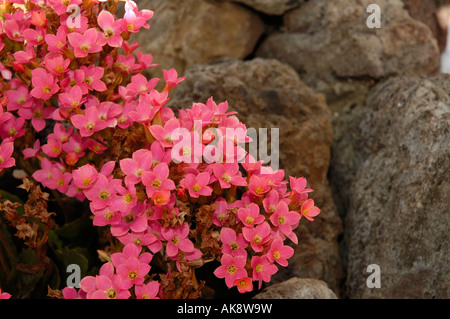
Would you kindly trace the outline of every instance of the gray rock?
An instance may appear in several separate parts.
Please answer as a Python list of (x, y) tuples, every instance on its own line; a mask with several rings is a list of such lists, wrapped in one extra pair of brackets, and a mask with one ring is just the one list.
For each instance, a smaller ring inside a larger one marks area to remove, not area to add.
[[(450, 234), (450, 75), (441, 75), (432, 78), (397, 77), (380, 84), (370, 93), (366, 108), (355, 114), (347, 145), (353, 145), (352, 153), (355, 160), (345, 163), (345, 159), (350, 157), (349, 153), (343, 153), (345, 158), (341, 160), (340, 174), (351, 176), (343, 187), (348, 191), (349, 210), (345, 222), (346, 265), (348, 276), (346, 282), (346, 293), (351, 298), (450, 298)], [(369, 289), (365, 283), (369, 274), (366, 270), (369, 264), (378, 264), (381, 270), (381, 289)]]
[(281, 15), (288, 11), (299, 6), (304, 0), (226, 0), (241, 3), (250, 7), (257, 11), (262, 12), (269, 15)]
[[(257, 14), (238, 4), (234, 3), (200, 0), (139, 0), (139, 9), (149, 9), (154, 11), (155, 15), (149, 22), (152, 27), (148, 30), (143, 29), (132, 37), (132, 41), (138, 41), (141, 45), (140, 50), (145, 53), (151, 53), (154, 57), (154, 62), (160, 64), (160, 68), (156, 68), (151, 73), (162, 68), (168, 69), (174, 67), (181, 75), (187, 66), (219, 57), (244, 58), (253, 52), (255, 46), (265, 28), (264, 24)], [(160, 77), (159, 73), (154, 75)]]
[(285, 169), (287, 175), (306, 177), (310, 187), (316, 191), (311, 195), (317, 206), (323, 210), (313, 223), (302, 219), (297, 231), (299, 243), (288, 267), (283, 269), (273, 278), (273, 282), (282, 281), (294, 276), (320, 279), (325, 281), (337, 294), (342, 276), (342, 272), (337, 242), (337, 238), (342, 231), (342, 225), (333, 201), (327, 178), (330, 156), (330, 147), (332, 140), (331, 113), (322, 94), (318, 94), (304, 84), (293, 68), (276, 60), (258, 58), (250, 61), (242, 61), (231, 59), (222, 59), (203, 64), (198, 64), (186, 69), (186, 79), (176, 90), (170, 104), (173, 108), (190, 107), (194, 101), (204, 103), (212, 96), (217, 103), (228, 100), (230, 110), (238, 111), (238, 118), (250, 128), (279, 128), (280, 144), (280, 168)]
[(421, 22), (412, 19), (401, 0), (380, 0), (375, 2), (381, 7), (381, 28), (368, 29), (366, 21), (370, 14), (365, 11), (372, 0), (344, 0), (340, 1), (324, 0), (317, 0), (304, 3), (299, 8), (289, 12), (284, 17), (284, 31), (270, 34), (257, 51), (257, 56), (268, 58), (275, 58), (294, 67), (306, 84), (317, 91), (325, 94), (329, 103), (340, 96), (339, 87), (341, 82), (346, 83), (347, 79), (362, 80), (379, 79), (400, 74), (430, 74), (439, 69), (440, 57), (437, 42), (429, 28)]
[(253, 299), (337, 299), (337, 296), (328, 287), (326, 283), (320, 280), (294, 277), (290, 279), (270, 286), (266, 288), (260, 293), (253, 297)]

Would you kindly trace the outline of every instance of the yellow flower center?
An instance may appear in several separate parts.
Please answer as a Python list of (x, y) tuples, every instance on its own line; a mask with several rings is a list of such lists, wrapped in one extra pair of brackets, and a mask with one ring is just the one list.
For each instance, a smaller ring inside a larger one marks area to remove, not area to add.
[(273, 254), (273, 258), (276, 260), (280, 258), (280, 252), (278, 251), (274, 251)]
[(100, 192), (99, 197), (100, 199), (104, 200), (108, 199), (110, 195), (108, 191), (106, 190), (104, 190)]
[(238, 246), (236, 242), (232, 242), (231, 244), (230, 242), (230, 248), (233, 252), (234, 251), (238, 249)]
[(85, 52), (86, 52), (90, 50), (90, 46), (88, 44), (85, 44), (81, 45), (80, 49)]
[(193, 189), (194, 192), (199, 192), (201, 190), (201, 186), (197, 184), (195, 184), (192, 189)]
[(131, 194), (126, 194), (124, 197), (124, 201), (128, 203), (132, 202), (133, 198)]
[(235, 265), (230, 265), (229, 267), (228, 265), (227, 271), (229, 274), (233, 274), (235, 273), (237, 269)]
[(262, 238), (258, 235), (257, 235), (253, 238), (253, 242), (258, 245), (262, 242)]
[(279, 216), (277, 220), (279, 225), (280, 223), (281, 225), (286, 223), (286, 218), (283, 216)]
[(248, 216), (247, 216), (245, 220), (246, 223), (249, 224), (253, 224), (254, 220), (252, 217)]
[(106, 292), (108, 299), (115, 299), (117, 295), (117, 292), (112, 288), (111, 288), (106, 291)]
[(255, 271), (257, 272), (261, 272), (263, 268), (264, 267), (260, 264), (259, 264), (255, 266)]
[(137, 272), (133, 270), (134, 271), (130, 271), (128, 275), (129, 279), (133, 280), (137, 278)]
[(108, 211), (105, 215), (105, 219), (109, 220), (113, 218), (114, 216), (114, 214), (110, 211)]
[(130, 223), (134, 221), (135, 217), (133, 214), (129, 214), (125, 216), (124, 219), (126, 223)]
[(221, 178), (225, 181), (228, 182), (230, 182), (231, 178), (228, 174), (224, 173), (226, 174), (223, 174)]
[(159, 179), (155, 179), (152, 184), (153, 189), (154, 188), (158, 188), (160, 187), (162, 183)]

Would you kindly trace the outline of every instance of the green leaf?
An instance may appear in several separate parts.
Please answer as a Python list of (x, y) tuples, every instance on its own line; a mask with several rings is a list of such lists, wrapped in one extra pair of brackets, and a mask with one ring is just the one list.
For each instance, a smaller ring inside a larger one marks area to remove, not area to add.
[[(81, 248), (77, 248), (71, 249), (67, 247), (62, 248), (64, 249), (59, 249), (55, 251), (55, 255), (58, 260), (64, 267), (64, 272), (70, 264), (74, 264), (79, 265), (81, 272), (81, 277), (84, 277), (86, 275), (88, 268), (88, 259), (85, 255), (86, 251)], [(66, 273), (64, 277), (67, 277), (69, 274)]]
[(59, 237), (72, 240), (84, 236), (82, 235), (88, 233), (92, 228), (92, 223), (87, 216), (83, 216), (69, 223), (64, 224), (64, 225), (57, 229), (55, 229), (55, 232)]

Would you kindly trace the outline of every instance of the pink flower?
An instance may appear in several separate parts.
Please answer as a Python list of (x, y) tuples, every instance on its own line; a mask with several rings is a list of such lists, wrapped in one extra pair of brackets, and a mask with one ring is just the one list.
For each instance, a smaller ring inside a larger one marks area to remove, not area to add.
[(250, 203), (246, 208), (239, 208), (238, 211), (238, 217), (241, 222), (247, 227), (252, 227), (261, 223), (265, 220), (265, 217), (259, 213), (260, 209), (258, 205), (254, 203)]
[(177, 255), (181, 251), (187, 253), (194, 251), (194, 245), (187, 237), (189, 233), (189, 226), (188, 222), (178, 226), (174, 229), (170, 228), (162, 228), (162, 237), (167, 241), (166, 252), (169, 257), (173, 257)]
[(18, 110), (24, 108), (29, 108), (31, 107), (33, 103), (33, 99), (29, 97), (28, 87), (25, 85), (21, 85), (15, 89), (9, 90), (5, 92), (5, 94), (8, 98), (8, 102), (7, 109), (9, 111), (13, 111)]
[(115, 186), (118, 194), (113, 201), (110, 207), (113, 211), (120, 211), (122, 215), (127, 215), (136, 204), (137, 202), (136, 189), (134, 184), (130, 183), (124, 187), (118, 184)]
[(306, 178), (302, 177), (301, 178), (297, 178), (290, 176), (290, 183), (291, 191), (292, 191), (289, 197), (293, 202), (298, 202), (302, 200), (306, 200), (308, 197), (308, 193), (313, 191), (312, 189), (308, 189), (306, 188), (307, 182)]
[(115, 185), (121, 182), (120, 180), (114, 180), (110, 181), (106, 176), (102, 174), (98, 174), (95, 184), (89, 189), (84, 191), (84, 193), (91, 202), (90, 203), (91, 209), (95, 210), (102, 209), (108, 206), (112, 203), (115, 198), (116, 194), (116, 189)]
[(242, 293), (251, 292), (253, 289), (252, 279), (248, 277), (243, 277), (245, 278), (236, 279), (233, 284), (233, 285), (237, 287), (239, 292)]
[(20, 108), (18, 112), (19, 116), (31, 121), (33, 128), (38, 132), (42, 131), (46, 126), (45, 120), (52, 118), (54, 111), (55, 113), (55, 108), (51, 107), (44, 107), (44, 103), (42, 101), (38, 101), (33, 104), (31, 108)]
[(236, 232), (230, 228), (225, 227), (221, 229), (220, 235), (220, 239), (222, 243), (222, 254), (228, 254), (234, 256), (246, 256), (247, 254), (245, 249), (248, 245), (248, 243), (244, 238), (242, 234), (236, 235)]
[(156, 206), (160, 207), (165, 205), (168, 204), (171, 198), (171, 194), (170, 190), (156, 190), (151, 197), (151, 199)]
[[(10, 138), (15, 139), (20, 137), (24, 135), (25, 133), (25, 127), (24, 129), (25, 120), (22, 116), (16, 119), (15, 117), (9, 117), (9, 119), (4, 122), (0, 127), (0, 136), (4, 139), (8, 139)], [(9, 113), (4, 113), (7, 114)]]
[(264, 223), (260, 224), (254, 228), (246, 227), (243, 228), (242, 232), (244, 236), (245, 239), (249, 242), (251, 246), (254, 251), (259, 252), (263, 251), (263, 245), (270, 240), (270, 236), (271, 229), (268, 223), (266, 222), (262, 222)]
[(0, 299), (9, 299), (11, 298), (11, 294), (10, 294), (6, 292), (2, 292), (0, 288)]
[(58, 79), (51, 74), (41, 68), (38, 68), (31, 71), (32, 76), (31, 81), (32, 79), (33, 88), (30, 93), (33, 97), (42, 99), (47, 100), (54, 94), (59, 91)]
[(219, 278), (225, 278), (225, 282), (228, 288), (232, 287), (237, 279), (240, 279), (248, 276), (246, 269), (244, 268), (246, 264), (247, 260), (247, 256), (236, 256), (234, 257), (228, 254), (224, 254), (221, 258), (221, 265), (214, 271), (214, 275)]
[(142, 173), (149, 170), (152, 166), (152, 160), (153, 156), (151, 151), (143, 149), (133, 152), (132, 158), (127, 158), (120, 160), (120, 167), (122, 171), (126, 176), (125, 178), (125, 182), (136, 184), (140, 182), (142, 178)]
[(134, 257), (128, 257), (125, 262), (118, 265), (116, 269), (118, 275), (122, 277), (123, 281), (122, 284), (122, 288), (127, 289), (131, 288), (134, 284), (144, 284), (144, 278), (148, 273), (152, 267), (146, 262), (141, 262), (138, 258)]
[(306, 218), (311, 221), (314, 221), (313, 217), (318, 216), (321, 211), (318, 207), (314, 206), (314, 202), (313, 199), (309, 199), (305, 201), (305, 202), (301, 207), (301, 216), (303, 216)]
[(196, 176), (193, 174), (188, 174), (180, 181), (180, 185), (189, 191), (190, 197), (198, 198), (200, 195), (205, 196), (210, 196), (212, 193), (212, 187), (208, 186), (210, 179), (210, 174), (206, 172), (202, 172)]
[(270, 216), (270, 220), (274, 226), (278, 226), (279, 230), (288, 237), (292, 233), (292, 229), (297, 225), (301, 217), (301, 215), (293, 211), (289, 211), (288, 205), (284, 201), (278, 202), (278, 204), (274, 213)]
[(167, 70), (163, 69), (163, 73), (166, 84), (166, 88), (169, 89), (170, 89), (179, 85), (178, 84), (185, 80), (186, 78), (187, 77), (182, 77), (178, 78), (178, 76), (177, 71), (173, 68), (169, 70)]
[(169, 168), (167, 163), (160, 163), (151, 171), (146, 171), (142, 173), (142, 183), (146, 186), (146, 190), (148, 197), (152, 197), (155, 191), (162, 190), (171, 190), (175, 189), (175, 185), (172, 180), (168, 179), (169, 173)]
[(60, 140), (55, 137), (49, 137), (46, 144), (42, 146), (42, 151), (47, 155), (50, 157), (57, 157), (61, 154), (62, 150), (62, 144), (61, 140)]
[(4, 170), (3, 169), (15, 166), (15, 160), (12, 156), (14, 149), (14, 142), (11, 140), (3, 140), (1, 144), (0, 145), (0, 171)]
[(131, 83), (130, 83), (126, 86), (126, 90), (130, 92), (135, 96), (139, 95), (140, 94), (145, 94), (151, 92), (155, 87), (159, 80), (158, 78), (154, 78), (149, 80), (143, 75), (142, 74), (138, 74), (131, 77)]
[(68, 189), (70, 183), (72, 179), (72, 174), (68, 172), (62, 172), (60, 168), (54, 166), (52, 170), (52, 178), (56, 183), (56, 188), (59, 192), (64, 193), (66, 193)]
[(125, 245), (132, 243), (139, 246), (147, 246), (152, 253), (158, 253), (162, 248), (162, 243), (149, 228), (147, 230), (140, 232), (134, 232), (132, 231), (122, 236), (118, 237), (119, 241)]
[(270, 262), (268, 258), (265, 255), (261, 257), (257, 256), (253, 256), (251, 261), (251, 265), (253, 272), (253, 280), (258, 281), (259, 281), (259, 287), (260, 289), (262, 285), (262, 281), (267, 282), (269, 282), (272, 275), (275, 274), (278, 270), (277, 266), (272, 263), (274, 262)]
[(102, 130), (106, 128), (107, 126), (105, 121), (99, 119), (99, 113), (97, 108), (94, 106), (85, 110), (85, 115), (78, 114), (72, 115), (71, 119), (73, 126), (80, 130), (80, 136), (85, 137), (90, 136), (94, 134), (94, 132)]
[(23, 150), (24, 159), (35, 158), (40, 151), (40, 140), (38, 139), (36, 139), (35, 144), (34, 142), (33, 148), (27, 148)]
[(93, 225), (95, 226), (99, 226), (114, 225), (119, 224), (122, 218), (120, 212), (116, 211), (112, 211), (109, 207), (105, 207), (105, 208), (98, 210), (93, 210), (92, 213), (94, 214)]
[(103, 35), (109, 46), (114, 47), (122, 47), (123, 39), (121, 35), (122, 31), (122, 24), (120, 21), (116, 21), (113, 15), (108, 11), (102, 10), (98, 16), (97, 20), (100, 27), (103, 31)]
[(75, 85), (67, 91), (58, 95), (59, 102), (60, 106), (62, 106), (69, 109), (72, 109), (80, 107), (86, 100), (87, 99), (83, 97), (82, 91), (80, 87), (81, 86)]
[(61, 15), (67, 12), (71, 5), (80, 5), (82, 1), (83, 0), (48, 0), (49, 4), (50, 4), (50, 2), (52, 7), (58, 15)]
[(230, 188), (231, 185), (242, 186), (247, 186), (247, 182), (245, 178), (241, 176), (241, 174), (239, 171), (239, 167), (238, 163), (226, 163), (222, 164), (220, 163), (216, 163), (213, 166), (214, 177), (215, 176), (219, 182), (222, 189)]
[(60, 53), (55, 52), (53, 53), (51, 52), (46, 55), (44, 59), (46, 69), (56, 76), (59, 76), (63, 74), (68, 71), (68, 67), (70, 63), (70, 59), (64, 59), (63, 55)]
[(175, 141), (172, 140), (172, 133), (176, 130), (180, 128), (180, 124), (178, 119), (176, 118), (172, 118), (164, 124), (164, 127), (163, 127), (159, 125), (153, 125), (149, 127), (149, 129), (152, 135), (160, 142), (162, 146), (167, 147), (172, 147)]
[(75, 288), (71, 287), (64, 287), (66, 288), (62, 289), (62, 294), (64, 299), (86, 299), (86, 292), (81, 289), (78, 290), (78, 292)]
[(274, 213), (280, 200), (280, 196), (278, 192), (275, 190), (271, 190), (266, 196), (263, 201), (263, 206), (266, 212), (270, 214)]
[(48, 50), (52, 52), (57, 51), (62, 51), (66, 45), (67, 41), (67, 35), (64, 29), (60, 27), (57, 31), (56, 35), (50, 34), (46, 34), (45, 37), (45, 41), (48, 45)]
[(250, 178), (250, 182), (248, 186), (250, 192), (254, 195), (258, 197), (262, 197), (266, 193), (270, 191), (270, 186), (268, 186), (268, 178), (264, 176), (263, 177), (259, 177), (253, 174)]
[(283, 241), (279, 239), (273, 241), (269, 250), (267, 254), (267, 257), (270, 262), (276, 262), (282, 266), (286, 268), (288, 264), (287, 259), (288, 259), (293, 256), (294, 252), (294, 250), (292, 247), (283, 245)]
[(73, 178), (75, 185), (79, 188), (83, 189), (87, 189), (93, 186), (97, 179), (98, 175), (98, 173), (96, 169), (93, 165), (89, 165), (87, 164), (83, 166), (74, 171), (73, 172)]
[(86, 290), (87, 294), (86, 299), (128, 299), (132, 294), (127, 290), (122, 288), (122, 277), (118, 275), (107, 276), (99, 275), (95, 277), (88, 276), (82, 279), (80, 285), (85, 292)]
[(223, 226), (224, 223), (226, 223), (229, 217), (228, 207), (229, 207), (228, 203), (226, 201), (223, 197), (219, 197), (215, 202), (217, 206), (213, 213), (213, 223), (218, 226)]
[(148, 219), (144, 212), (144, 208), (142, 204), (136, 204), (126, 215), (122, 214), (122, 217), (119, 223), (113, 224), (110, 229), (113, 236), (118, 237), (125, 235), (129, 231), (137, 232), (141, 232), (145, 231), (148, 227)]
[(53, 178), (52, 169), (53, 171), (53, 162), (48, 159), (49, 158), (43, 157), (41, 163), (41, 168), (43, 169), (35, 171), (32, 176), (35, 180), (41, 183), (46, 187), (50, 188), (51, 189), (56, 189), (56, 182)]
[(123, 249), (122, 253), (116, 253), (111, 255), (112, 264), (116, 267), (117, 275), (122, 277), (122, 289), (130, 289), (133, 285), (138, 284), (143, 284), (145, 275), (147, 275), (151, 268), (150, 263), (153, 257), (153, 255), (147, 252), (141, 254), (142, 247), (131, 244), (127, 244)]
[(88, 56), (88, 54), (99, 52), (103, 49), (102, 48), (106, 41), (102, 34), (94, 28), (89, 28), (91, 29), (86, 30), (83, 34), (76, 32), (71, 33), (67, 36), (70, 43), (74, 49), (74, 53), (76, 58), (82, 58)]
[(160, 299), (157, 296), (159, 292), (159, 283), (156, 281), (152, 281), (147, 284), (143, 285), (137, 285), (134, 287), (135, 293), (137, 299)]
[(91, 65), (90, 67), (82, 66), (79, 69), (75, 70), (74, 77), (75, 81), (79, 84), (83, 94), (87, 94), (89, 90), (93, 90), (101, 92), (107, 90), (105, 83), (101, 80), (104, 74), (104, 68)]

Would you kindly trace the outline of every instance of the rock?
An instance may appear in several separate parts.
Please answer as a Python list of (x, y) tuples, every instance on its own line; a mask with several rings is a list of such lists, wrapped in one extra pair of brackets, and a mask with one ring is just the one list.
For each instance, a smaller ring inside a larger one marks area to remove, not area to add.
[(256, 56), (267, 58), (275, 58), (294, 67), (306, 84), (317, 91), (325, 94), (329, 105), (341, 96), (341, 87), (347, 85), (348, 79), (359, 80), (371, 85), (371, 81), (399, 74), (431, 74), (439, 69), (440, 57), (437, 42), (430, 30), (426, 25), (410, 17), (401, 0), (378, 0), (381, 10), (381, 28), (369, 29), (366, 23), (369, 13), (365, 12), (372, 0), (346, 0), (340, 1), (316, 0), (304, 3), (298, 8), (287, 13), (284, 17), (284, 31), (270, 34), (257, 51)]
[[(450, 298), (450, 253), (449, 241), (450, 217), (449, 213), (450, 193), (450, 75), (440, 75), (434, 77), (424, 78), (405, 76), (392, 78), (378, 85), (370, 92), (366, 107), (354, 115), (352, 128), (348, 136), (352, 138), (354, 162), (341, 161), (341, 175), (354, 176), (350, 186), (344, 185), (348, 190), (349, 210), (345, 220), (345, 235), (346, 253), (345, 264), (347, 269), (346, 294), (351, 298)], [(365, 283), (369, 275), (365, 269), (371, 264), (379, 265), (381, 272), (381, 289), (369, 289)]]
[(253, 299), (337, 299), (337, 296), (328, 287), (326, 283), (320, 280), (294, 277), (290, 279), (270, 286), (266, 288), (261, 292), (253, 297)]
[(286, 175), (303, 176), (308, 179), (308, 185), (316, 191), (311, 196), (322, 210), (321, 216), (312, 223), (306, 220), (302, 220), (297, 232), (300, 245), (295, 247), (295, 254), (290, 260), (289, 268), (283, 269), (273, 278), (273, 282), (285, 280), (293, 276), (321, 279), (325, 281), (337, 295), (342, 273), (337, 242), (337, 238), (342, 231), (342, 226), (333, 201), (327, 178), (332, 137), (331, 115), (323, 95), (315, 92), (302, 82), (293, 68), (276, 60), (258, 58), (250, 61), (241, 61), (233, 59), (221, 59), (208, 63), (195, 65), (186, 69), (186, 79), (176, 90), (170, 104), (173, 108), (190, 107), (193, 102), (205, 102), (212, 96), (216, 102), (228, 101), (230, 109), (238, 112), (238, 118), (250, 128), (279, 128), (280, 144), (280, 168), (285, 169)]
[(412, 18), (421, 22), (428, 26), (433, 35), (438, 41), (439, 46), (441, 51), (445, 48), (445, 35), (439, 27), (436, 15), (437, 11), (437, 7), (435, 1), (407, 0), (402, 0), (405, 6)]
[(304, 0), (226, 0), (241, 3), (252, 8), (257, 11), (264, 13), (268, 15), (282, 15), (289, 10), (298, 7)]
[(216, 57), (228, 57), (242, 59), (252, 53), (257, 42), (264, 31), (264, 24), (257, 14), (238, 4), (233, 3), (202, 0), (140, 0), (139, 9), (149, 9), (154, 11), (155, 15), (150, 21), (151, 28), (140, 32), (132, 37), (132, 41), (139, 41), (141, 45), (140, 50), (145, 53), (152, 53), (154, 57), (154, 62), (160, 64), (160, 68), (168, 69), (174, 67), (179, 74), (183, 73), (185, 67), (196, 63), (205, 62)]

